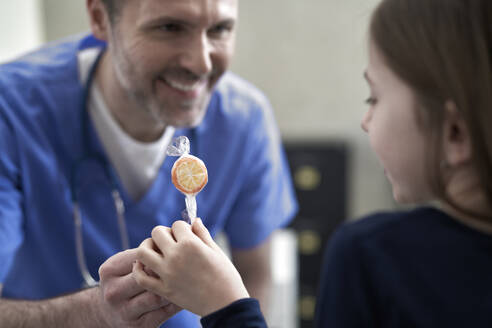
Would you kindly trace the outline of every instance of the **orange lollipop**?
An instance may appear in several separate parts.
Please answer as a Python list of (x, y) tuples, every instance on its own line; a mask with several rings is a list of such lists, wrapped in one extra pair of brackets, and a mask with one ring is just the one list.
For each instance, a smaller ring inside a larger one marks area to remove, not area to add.
[(186, 154), (181, 156), (178, 160), (176, 160), (172, 168), (171, 175), (172, 181), (176, 188), (185, 194), (192, 195), (196, 194), (201, 191), (208, 181), (208, 173), (205, 164), (199, 158), (189, 154)]

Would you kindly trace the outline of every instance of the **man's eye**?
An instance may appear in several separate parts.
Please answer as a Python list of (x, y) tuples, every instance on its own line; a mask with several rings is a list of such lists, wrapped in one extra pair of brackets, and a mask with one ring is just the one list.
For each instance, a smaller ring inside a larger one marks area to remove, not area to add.
[(210, 29), (209, 32), (210, 33), (214, 35), (221, 35), (229, 33), (232, 31), (232, 26), (224, 24), (225, 25), (218, 25)]
[(177, 24), (169, 23), (170, 24), (165, 24), (161, 26), (160, 25), (160, 29), (166, 32), (179, 32), (183, 29), (182, 28), (181, 26)]

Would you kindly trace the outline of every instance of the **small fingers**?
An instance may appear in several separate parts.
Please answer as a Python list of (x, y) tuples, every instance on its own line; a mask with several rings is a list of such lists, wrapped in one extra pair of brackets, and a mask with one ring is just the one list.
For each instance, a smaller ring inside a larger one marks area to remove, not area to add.
[(152, 238), (146, 238), (145, 240), (141, 242), (140, 246), (146, 248), (151, 249), (160, 254), (162, 254), (162, 253)]
[(149, 274), (145, 271), (143, 266), (140, 262), (136, 262), (133, 267), (133, 277), (136, 283), (143, 288), (151, 291), (156, 293), (160, 291), (162, 283), (159, 277), (154, 276)]
[(153, 238), (146, 238), (140, 243), (139, 247), (144, 248), (150, 249), (152, 250), (156, 250), (157, 246), (154, 243), (152, 239)]
[(167, 249), (176, 243), (169, 227), (161, 226), (156, 226), (152, 231), (151, 236), (152, 234), (152, 239), (155, 244), (160, 250), (162, 254), (165, 254), (166, 249)]
[[(151, 238), (146, 238), (140, 245), (137, 250), (137, 262), (144, 264), (146, 266), (142, 269), (149, 275), (155, 275), (158, 271), (161, 265), (163, 260), (163, 256), (155, 250), (154, 243)], [(134, 267), (132, 270), (134, 271)]]
[(171, 230), (174, 237), (177, 242), (183, 241), (183, 240), (192, 238), (194, 237), (191, 231), (191, 228), (190, 224), (189, 224), (184, 221), (180, 220), (173, 222)]
[(198, 236), (204, 243), (213, 248), (220, 248), (215, 242), (211, 236), (208, 230), (204, 225), (201, 219), (197, 217), (192, 226), (192, 230), (194, 234)]

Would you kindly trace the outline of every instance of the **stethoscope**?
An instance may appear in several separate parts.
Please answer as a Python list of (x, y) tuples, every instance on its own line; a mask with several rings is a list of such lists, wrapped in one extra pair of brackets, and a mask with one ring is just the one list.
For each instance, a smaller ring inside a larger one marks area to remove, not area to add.
[[(88, 108), (87, 105), (90, 95), (90, 89), (94, 80), (95, 72), (105, 51), (104, 47), (97, 56), (89, 71), (86, 82), (83, 88), (81, 105), (82, 121), (82, 130), (83, 154), (72, 166), (71, 172), (70, 187), (71, 198), (73, 205), (73, 216), (75, 231), (75, 242), (77, 261), (80, 272), (84, 280), (83, 287), (92, 287), (96, 286), (100, 283), (93, 278), (88, 269), (83, 245), (82, 226), (82, 217), (77, 194), (77, 173), (81, 165), (89, 161), (97, 161), (103, 169), (106, 177), (110, 181), (111, 189), (111, 193), (116, 211), (122, 250), (129, 249), (129, 237), (125, 219), (125, 206), (122, 198), (117, 186), (117, 180), (109, 166), (106, 159), (97, 154), (92, 154), (89, 152), (88, 137), (87, 133), (89, 116), (87, 112)], [(190, 141), (195, 152), (198, 153), (198, 146), (196, 143), (196, 128), (190, 129)]]
[(91, 154), (88, 150), (88, 135), (87, 137), (88, 123), (87, 102), (90, 95), (90, 88), (93, 82), (96, 69), (106, 49), (102, 49), (99, 53), (90, 70), (82, 92), (81, 111), (83, 116), (82, 121), (82, 129), (83, 155), (72, 165), (70, 181), (70, 188), (71, 198), (73, 205), (73, 216), (75, 231), (75, 242), (77, 261), (80, 272), (85, 282), (83, 287), (91, 287), (96, 286), (100, 283), (93, 278), (88, 269), (83, 245), (82, 226), (82, 217), (77, 192), (77, 173), (81, 165), (89, 161), (95, 161), (99, 163), (104, 170), (106, 176), (111, 185), (111, 192), (117, 216), (118, 225), (122, 249), (124, 250), (129, 248), (129, 237), (125, 220), (125, 207), (120, 192), (118, 191), (116, 179), (106, 160), (97, 154)]

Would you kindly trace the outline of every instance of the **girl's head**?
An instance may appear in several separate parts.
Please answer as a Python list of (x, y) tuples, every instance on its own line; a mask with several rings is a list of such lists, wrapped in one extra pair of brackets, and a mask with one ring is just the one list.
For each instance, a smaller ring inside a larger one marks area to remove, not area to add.
[(457, 205), (455, 187), (458, 180), (462, 190), (471, 186), (474, 180), (473, 188), (480, 187), (488, 204), (492, 203), (492, 130), (489, 126), (492, 122), (492, 0), (383, 0), (374, 12), (370, 26), (369, 64), (366, 74), (371, 90), (370, 107), (362, 123), (363, 127), (369, 134), (373, 148), (380, 158), (392, 183), (395, 199), (403, 202), (424, 201), (437, 198)]

